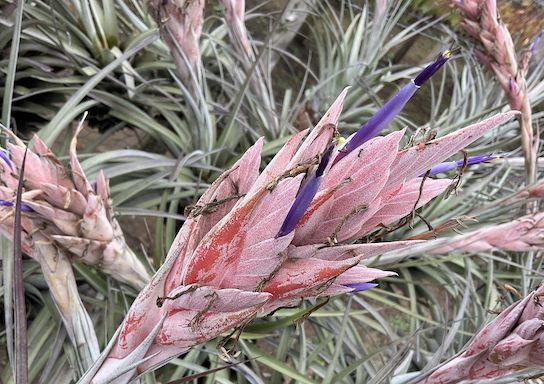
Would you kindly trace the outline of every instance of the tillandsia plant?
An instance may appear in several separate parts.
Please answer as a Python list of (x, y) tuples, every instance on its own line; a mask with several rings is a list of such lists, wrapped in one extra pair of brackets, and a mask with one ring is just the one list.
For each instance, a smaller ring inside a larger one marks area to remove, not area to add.
[(120, 327), (101, 357), (82, 379), (81, 383), (125, 383), (145, 372), (153, 370), (196, 345), (216, 337), (234, 327), (241, 328), (257, 316), (271, 313), (279, 308), (298, 305), (301, 300), (369, 289), (375, 286), (374, 280), (396, 273), (367, 267), (359, 263), (365, 258), (414, 243), (410, 241), (372, 243), (360, 242), (365, 236), (406, 216), (446, 190), (451, 183), (450, 179), (431, 179), (422, 175), (496, 126), (511, 119), (517, 112), (504, 113), (440, 138), (403, 149), (398, 147), (405, 130), (382, 137), (375, 137), (395, 116), (412, 96), (452, 55), (447, 50), (403, 88), (347, 142), (338, 138), (336, 128), (347, 92), (343, 91), (313, 130), (300, 132), (290, 139), (259, 175), (262, 139), (249, 149), (234, 166), (219, 177), (193, 207), (172, 246), (163, 265), (136, 299)]
[[(155, 19), (161, 30), (161, 35), (167, 44), (176, 64), (182, 83), (196, 96), (204, 92), (205, 80), (201, 75), (202, 62), (200, 48), (200, 40), (204, 15), (205, 1), (179, 0), (156, 0), (151, 3), (155, 14)], [(266, 72), (260, 65), (260, 59), (256, 60), (245, 24), (245, 0), (219, 0), (225, 10), (225, 23), (237, 55), (236, 65), (241, 65), (244, 71), (234, 76), (243, 88), (247, 75), (249, 87), (253, 90), (254, 97), (259, 101), (254, 106), (259, 116), (263, 117), (271, 127), (273, 136), (278, 136), (277, 126), (278, 124), (270, 76), (265, 76)], [(229, 145), (225, 138), (225, 131), (219, 140), (222, 144)]]
[(23, 142), (14, 137), (16, 144), (7, 144), (12, 160), (0, 149), (0, 210), (1, 214), (0, 231), (10, 239), (13, 235), (13, 211), (20, 170), (26, 155), (26, 164), (22, 197), (22, 250), (38, 262), (69, 335), (79, 355), (80, 369), (84, 370), (98, 357), (99, 349), (93, 325), (80, 299), (71, 263), (74, 259), (95, 267), (117, 279), (138, 289), (142, 287), (151, 279), (145, 267), (126, 244), (121, 228), (114, 216), (109, 195), (108, 183), (103, 173), (99, 174), (95, 184), (91, 184), (86, 178), (76, 155), (77, 132), (70, 145), (70, 167), (66, 168), (40, 139), (35, 135), (32, 150), (27, 150)]

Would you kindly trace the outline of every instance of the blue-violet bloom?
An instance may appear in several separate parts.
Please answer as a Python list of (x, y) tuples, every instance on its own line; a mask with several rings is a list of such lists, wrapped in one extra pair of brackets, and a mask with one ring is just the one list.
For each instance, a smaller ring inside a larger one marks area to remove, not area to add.
[[(21, 204), (21, 211), (29, 213), (30, 212), (34, 212), (34, 210), (27, 204), (23, 202)], [(12, 207), (13, 208), (15, 207), (15, 203), (11, 202), (6, 200), (0, 199), (0, 206)]]
[[(434, 176), (441, 173), (444, 173), (456, 168), (462, 167), (464, 163), (464, 160), (459, 160), (457, 161), (453, 161), (441, 163), (431, 168), (428, 175), (430, 177)], [(496, 157), (491, 154), (486, 154), (484, 155), (472, 156), (467, 159), (467, 166), (475, 165), (478, 164), (496, 159)], [(426, 173), (419, 176), (423, 177)]]
[(362, 125), (356, 133), (346, 144), (334, 159), (333, 165), (342, 159), (349, 153), (377, 135), (397, 116), (406, 104), (420, 87), (436, 73), (448, 60), (452, 55), (451, 51), (447, 50), (439, 55), (437, 59), (422, 70), (418, 76), (407, 84), (381, 108), (376, 113), (366, 124)]
[(4, 153), (1, 149), (0, 152), (0, 158), (9, 166), (12, 171), (14, 171), (14, 167), (13, 163), (9, 158), (6, 153)]
[(379, 285), (376, 283), (371, 283), (366, 282), (362, 283), (357, 283), (345, 284), (344, 286), (348, 288), (352, 288), (354, 290), (351, 292), (359, 292), (368, 290), (376, 287)]
[(320, 187), (323, 177), (324, 172), (329, 162), (331, 153), (335, 147), (335, 144), (331, 144), (324, 153), (316, 171), (309, 179), (298, 194), (285, 219), (278, 233), (277, 237), (282, 237), (292, 232), (306, 211)]

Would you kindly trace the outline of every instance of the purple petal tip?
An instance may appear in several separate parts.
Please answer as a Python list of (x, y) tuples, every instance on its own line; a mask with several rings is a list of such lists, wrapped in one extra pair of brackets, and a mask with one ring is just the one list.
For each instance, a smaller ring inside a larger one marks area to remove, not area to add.
[[(4, 206), (13, 208), (15, 207), (15, 203), (6, 200), (0, 199), (0, 206)], [(27, 213), (34, 212), (34, 210), (27, 204), (23, 202), (21, 205), (21, 211)]]
[[(438, 174), (447, 172), (453, 169), (461, 167), (464, 165), (464, 160), (456, 160), (458, 161), (453, 161), (441, 163), (431, 168), (428, 175), (430, 177), (434, 176)], [(467, 159), (467, 166), (470, 166), (490, 161), (495, 159), (498, 157), (489, 154), (482, 155), (472, 156)], [(422, 177), (426, 174), (425, 173), (419, 176)]]
[(330, 159), (330, 156), (335, 146), (331, 144), (324, 153), (315, 173), (309, 179), (297, 196), (290, 209), (276, 237), (282, 237), (292, 232), (296, 227), (299, 221), (306, 211), (318, 190), (323, 178), (323, 175)]
[(435, 61), (424, 68), (424, 70), (414, 79), (414, 83), (418, 86), (422, 85), (432, 77), (451, 57), (452, 53), (450, 50), (446, 50), (445, 52), (441, 53)]
[(344, 286), (348, 288), (353, 288), (352, 292), (359, 292), (368, 290), (376, 287), (379, 285), (376, 283), (371, 283), (365, 282), (363, 283), (359, 283), (345, 284)]
[(11, 170), (13, 171), (15, 170), (14, 167), (13, 163), (9, 158), (4, 151), (0, 150), (0, 157), (4, 163), (8, 165)]

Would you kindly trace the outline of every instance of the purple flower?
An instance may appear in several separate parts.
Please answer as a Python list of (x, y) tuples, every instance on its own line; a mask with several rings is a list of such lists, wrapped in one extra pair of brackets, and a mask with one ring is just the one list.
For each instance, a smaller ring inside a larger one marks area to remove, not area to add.
[(338, 154), (334, 160), (333, 165), (342, 159), (349, 153), (357, 148), (378, 134), (395, 118), (410, 99), (421, 86), (446, 63), (451, 56), (451, 51), (445, 51), (432, 63), (427, 66), (418, 76), (407, 84), (380, 109), (366, 124), (362, 125), (356, 133), (346, 144)]
[[(457, 161), (453, 161), (441, 163), (431, 168), (428, 176), (431, 177), (441, 173), (444, 173), (456, 168), (463, 166), (465, 160), (459, 160)], [(487, 154), (485, 155), (481, 155), (469, 157), (467, 161), (467, 166), (475, 165), (478, 164), (496, 159), (496, 157), (491, 154)], [(426, 173), (419, 176), (423, 177)]]
[(531, 44), (529, 50), (530, 48), (531, 53), (534, 53), (536, 49), (540, 43), (544, 33), (544, 31), (541, 31), (536, 35)]
[(421, 86), (435, 74), (448, 60), (451, 57), (452, 53), (450, 50), (446, 50), (445, 52), (441, 53), (435, 61), (429, 65), (414, 79), (414, 83), (419, 87)]
[(309, 179), (298, 194), (285, 219), (276, 237), (281, 237), (286, 235), (293, 231), (300, 220), (306, 211), (318, 190), (323, 178), (324, 172), (329, 162), (331, 153), (336, 145), (331, 144), (324, 153), (316, 171)]
[(361, 283), (357, 283), (345, 284), (344, 286), (348, 288), (352, 288), (354, 290), (351, 292), (359, 292), (368, 290), (376, 287), (379, 285), (376, 283), (372, 283), (365, 282)]
[[(13, 208), (15, 207), (15, 203), (11, 202), (6, 200), (0, 199), (0, 206), (12, 207)], [(25, 203), (21, 203), (21, 211), (29, 213), (34, 211), (29, 205)]]
[(5, 153), (1, 150), (0, 151), (0, 158), (9, 166), (12, 171), (14, 171), (14, 166), (12, 162)]

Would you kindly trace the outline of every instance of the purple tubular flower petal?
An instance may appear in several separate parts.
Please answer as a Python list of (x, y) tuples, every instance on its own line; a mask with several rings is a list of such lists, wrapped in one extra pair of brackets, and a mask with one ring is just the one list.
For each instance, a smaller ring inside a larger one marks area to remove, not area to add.
[(0, 152), (0, 158), (9, 166), (12, 171), (14, 170), (14, 166), (13, 163), (8, 157), (1, 149)]
[(333, 164), (334, 165), (348, 154), (381, 132), (400, 112), (406, 104), (420, 87), (447, 62), (451, 55), (451, 51), (445, 51), (432, 63), (425, 68), (417, 77), (401, 88), (401, 90), (394, 96), (365, 124), (361, 126), (357, 132), (346, 144), (334, 159)]
[(415, 93), (419, 87), (412, 81), (410, 81), (377, 112), (367, 123), (360, 127), (356, 134), (349, 140), (335, 158), (333, 165), (351, 152), (375, 136), (380, 132), (395, 118), (405, 105)]
[(417, 86), (421, 86), (435, 74), (448, 60), (451, 56), (451, 52), (449, 50), (441, 53), (435, 61), (427, 66), (414, 80), (414, 82)]
[[(0, 206), (13, 207), (11, 208), (15, 207), (15, 203), (11, 202), (6, 200), (0, 199)], [(28, 204), (22, 203), (21, 206), (21, 211), (29, 213), (34, 211)]]
[(14, 203), (12, 202), (1, 199), (0, 200), (0, 206), (4, 206), (13, 207), (14, 205)]
[(28, 213), (33, 212), (35, 211), (27, 204), (23, 203), (21, 203), (21, 211), (24, 212)]
[(362, 283), (358, 283), (346, 284), (344, 286), (348, 288), (352, 288), (354, 290), (351, 292), (359, 292), (368, 290), (376, 287), (379, 285), (376, 283), (371, 283), (366, 282)]
[[(441, 163), (431, 168), (428, 176), (431, 177), (441, 173), (444, 173), (456, 168), (463, 166), (465, 160), (459, 160), (457, 161), (453, 161)], [(496, 157), (491, 154), (487, 154), (485, 155), (481, 155), (469, 157), (467, 160), (467, 166), (475, 165), (478, 164), (496, 159)], [(426, 173), (419, 176), (423, 177)]]
[(286, 217), (276, 237), (282, 237), (292, 232), (306, 211), (318, 190), (323, 178), (324, 172), (329, 162), (331, 153), (335, 146), (332, 143), (325, 152), (320, 162), (316, 171), (309, 179), (297, 196)]
[(531, 44), (529, 50), (530, 48), (531, 53), (534, 53), (536, 49), (540, 43), (544, 34), (544, 31), (541, 31), (536, 35)]

